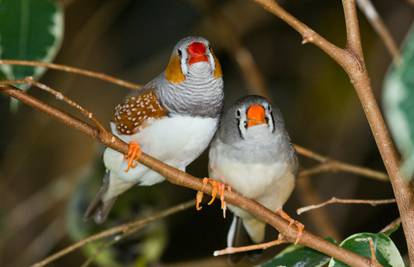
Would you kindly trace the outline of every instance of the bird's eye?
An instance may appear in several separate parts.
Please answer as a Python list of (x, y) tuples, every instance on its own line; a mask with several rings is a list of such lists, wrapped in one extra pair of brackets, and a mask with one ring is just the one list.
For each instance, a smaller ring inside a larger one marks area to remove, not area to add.
[(269, 105), (267, 105), (267, 110), (270, 111), (271, 111), (271, 106)]
[(236, 113), (236, 117), (239, 118), (241, 117), (241, 113), (240, 110), (237, 110)]
[(177, 51), (179, 56), (181, 57), (182, 56), (182, 52), (179, 48), (178, 51)]

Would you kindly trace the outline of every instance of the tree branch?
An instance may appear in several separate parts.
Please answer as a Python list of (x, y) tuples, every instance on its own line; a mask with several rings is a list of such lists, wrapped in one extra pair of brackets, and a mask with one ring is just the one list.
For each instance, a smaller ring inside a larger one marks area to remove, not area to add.
[[(10, 87), (0, 87), (1, 92), (18, 99), (28, 105), (47, 114), (57, 120), (88, 135), (94, 139), (124, 154), (128, 152), (128, 145), (113, 135), (106, 132), (100, 132), (96, 129), (88, 124), (73, 117), (34, 98), (21, 90)], [(272, 211), (264, 207), (255, 201), (248, 199), (233, 191), (225, 193), (225, 200), (231, 204), (235, 205), (247, 211), (256, 217), (276, 228), (284, 237), (288, 242), (295, 242), (298, 232), (292, 227), (282, 218), (278, 216)], [(171, 183), (206, 193), (211, 195), (211, 185), (204, 185), (201, 180), (168, 165), (150, 156), (143, 153), (139, 160), (143, 164), (164, 176)], [(352, 266), (369, 266), (369, 259), (339, 247), (311, 233), (304, 231), (299, 243), (331, 256)], [(38, 267), (44, 265), (35, 265)]]
[(370, 81), (364, 61), (361, 45), (358, 21), (356, 11), (355, 0), (342, 0), (344, 10), (347, 33), (347, 48), (343, 49), (339, 48), (328, 41), (301, 22), (286, 11), (273, 0), (253, 0), (261, 5), (267, 10), (279, 17), (302, 35), (304, 40), (314, 44), (326, 53), (340, 65), (348, 75), (353, 85), (361, 103), (369, 124), (383, 161), (389, 175), (399, 210), (407, 243), (408, 251), (411, 265), (414, 266), (414, 195), (408, 183), (403, 178), (399, 170), (400, 165), (395, 147), (391, 140), (389, 132), (372, 90)]
[(398, 218), (394, 220), (383, 228), (380, 232), (383, 233), (388, 231), (394, 228), (398, 225), (401, 224), (401, 218)]
[(355, 0), (342, 0), (342, 3), (345, 17), (345, 21), (347, 36), (347, 48), (350, 52), (355, 54), (363, 65), (364, 63), (363, 53), (362, 50), (361, 41), (359, 29), (359, 25)]

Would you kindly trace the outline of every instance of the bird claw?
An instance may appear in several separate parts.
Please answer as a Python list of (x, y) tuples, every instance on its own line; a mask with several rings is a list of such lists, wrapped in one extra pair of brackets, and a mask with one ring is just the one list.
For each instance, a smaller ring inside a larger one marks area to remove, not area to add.
[[(225, 219), (226, 215), (226, 211), (227, 207), (224, 196), (226, 189), (231, 192), (231, 187), (227, 185), (227, 186), (223, 183), (217, 181), (211, 178), (203, 178), (202, 183), (203, 181), (203, 187), (209, 183), (211, 184), (212, 188), (212, 195), (210, 200), (207, 205), (211, 205), (214, 201), (216, 198), (218, 193), (220, 195), (221, 207), (223, 211), (223, 216)], [(202, 208), (201, 204), (203, 197), (204, 193), (202, 191), (198, 191), (196, 195), (196, 210), (201, 210)]]
[(137, 162), (140, 157), (142, 152), (140, 146), (137, 142), (133, 141), (131, 141), (128, 145), (128, 152), (125, 156), (125, 158), (128, 162), (128, 165), (126, 170), (124, 171), (127, 172), (132, 168), (135, 168), (137, 164)]
[(281, 209), (277, 209), (279, 210), (276, 210), (276, 214), (277, 214), (284, 219), (289, 222), (289, 229), (293, 223), (296, 227), (298, 232), (296, 237), (295, 244), (298, 244), (302, 236), (304, 229), (304, 225), (301, 223), (297, 221), (292, 218), (285, 212)]

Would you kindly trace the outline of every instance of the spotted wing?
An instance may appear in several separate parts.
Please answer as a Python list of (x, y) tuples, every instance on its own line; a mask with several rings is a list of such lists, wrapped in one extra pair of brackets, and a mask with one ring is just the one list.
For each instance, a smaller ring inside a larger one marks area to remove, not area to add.
[(146, 90), (141, 92), (137, 95), (128, 96), (123, 103), (116, 106), (115, 111), (114, 119), (113, 120), (116, 126), (116, 128), (119, 134), (127, 135), (131, 135), (136, 133), (140, 129), (146, 126), (148, 121), (152, 119), (158, 119), (164, 117), (169, 113), (167, 111), (158, 100), (156, 93), (151, 89), (144, 89)]

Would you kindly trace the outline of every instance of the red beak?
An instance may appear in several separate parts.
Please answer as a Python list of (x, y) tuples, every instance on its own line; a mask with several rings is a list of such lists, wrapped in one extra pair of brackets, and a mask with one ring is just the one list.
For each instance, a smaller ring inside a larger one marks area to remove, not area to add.
[(206, 55), (206, 48), (204, 44), (200, 42), (192, 42), (187, 48), (188, 53), (189, 57), (189, 61), (188, 61), (190, 65), (195, 63), (205, 61), (203, 62), (208, 62), (208, 58)]
[(265, 110), (263, 106), (259, 104), (251, 104), (247, 110), (247, 127), (251, 127), (256, 125), (265, 124), (266, 122), (265, 114)]

